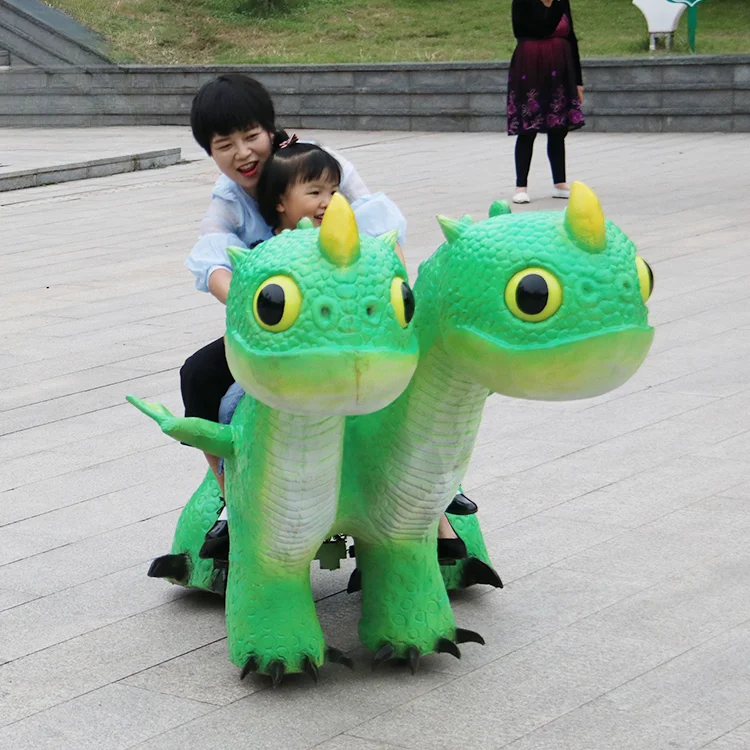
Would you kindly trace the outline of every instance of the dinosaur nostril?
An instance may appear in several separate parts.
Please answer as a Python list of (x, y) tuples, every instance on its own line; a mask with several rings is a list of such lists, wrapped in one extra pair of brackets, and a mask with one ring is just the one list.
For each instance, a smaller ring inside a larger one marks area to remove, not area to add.
[(366, 314), (371, 318), (375, 311), (375, 309), (374, 305), (368, 305), (366, 309)]
[(322, 305), (320, 308), (320, 313), (323, 318), (329, 318), (331, 314), (331, 312), (330, 308), (326, 305)]

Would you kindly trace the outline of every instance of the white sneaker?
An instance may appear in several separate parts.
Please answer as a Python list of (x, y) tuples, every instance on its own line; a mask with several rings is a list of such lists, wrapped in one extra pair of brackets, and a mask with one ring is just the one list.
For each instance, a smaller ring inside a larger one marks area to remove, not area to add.
[(531, 202), (529, 194), (526, 192), (520, 192), (514, 194), (512, 198), (512, 202), (516, 204), (527, 204)]
[(564, 199), (569, 199), (570, 195), (570, 189), (560, 189), (553, 186), (552, 196), (553, 198)]

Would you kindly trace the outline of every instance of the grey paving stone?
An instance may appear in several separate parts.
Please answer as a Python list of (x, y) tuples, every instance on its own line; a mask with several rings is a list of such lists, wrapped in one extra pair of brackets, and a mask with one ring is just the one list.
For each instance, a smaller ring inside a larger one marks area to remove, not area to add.
[[(260, 747), (269, 750), (286, 750), (307, 749), (332, 738), (391, 708), (448, 683), (453, 678), (434, 672), (424, 672), (413, 678), (400, 670), (383, 670), (369, 675), (365, 683), (362, 679), (362, 670), (350, 671), (336, 665), (324, 668), (318, 686), (313, 686), (307, 676), (292, 678), (275, 691), (265, 688), (212, 713), (212, 742), (225, 750), (246, 748), (250, 737)], [(139, 745), (139, 750), (196, 749), (205, 747), (201, 720), (197, 720)]]
[(750, 745), (750, 721), (744, 723), (736, 729), (725, 734), (704, 746), (708, 750), (743, 750)]
[[(531, 515), (519, 521), (493, 528), (491, 522), (485, 529), (485, 541), (489, 552), (504, 581), (510, 582), (552, 564), (571, 559), (585, 558), (586, 550), (592, 549), (592, 554), (601, 547), (609, 548), (601, 542), (623, 535), (623, 530), (615, 525), (595, 524), (582, 520), (570, 521), (566, 519)], [(591, 569), (585, 572), (599, 573), (600, 571)]]
[(222, 706), (244, 698), (250, 693), (263, 688), (260, 682), (255, 686), (239, 680), (237, 669), (228, 659), (226, 638), (217, 641), (156, 665), (124, 679), (121, 684), (166, 695)]
[(367, 740), (355, 737), (349, 734), (343, 734), (328, 741), (319, 744), (315, 746), (321, 750), (391, 750), (400, 746)]
[(590, 750), (607, 747), (618, 748), (714, 748), (713, 740), (737, 727), (737, 717), (750, 715), (746, 698), (750, 685), (750, 667), (747, 660), (750, 632), (746, 625), (729, 631), (669, 661), (624, 685), (554, 721), (508, 746), (511, 750), (545, 750), (549, 749)]
[[(0, 223), (0, 402), (9, 407), (0, 421), (0, 620), (8, 630), (0, 666), (0, 718), (15, 743), (48, 742), (48, 729), (59, 723), (72, 738), (87, 712), (97, 726), (111, 719), (113, 743), (146, 748), (201, 747), (218, 722), (218, 747), (373, 747), (534, 747), (659, 748), (670, 742), (732, 750), (749, 744), (742, 668), (747, 604), (750, 394), (746, 178), (741, 158), (748, 136), (575, 133), (568, 139), (569, 173), (595, 187), (607, 216), (625, 229), (656, 271), (657, 286), (650, 307), (658, 338), (641, 371), (621, 389), (591, 401), (554, 404), (490, 398), (464, 488), (478, 503), (492, 559), (507, 585), (502, 592), (476, 587), (452, 598), (458, 624), (483, 633), (487, 646), (465, 645), (461, 662), (444, 655), (425, 657), (416, 679), (396, 667), (371, 675), (366, 651), (356, 646), (360, 597), (342, 594), (352, 563), (333, 573), (312, 570), (313, 591), (327, 639), (356, 656), (355, 674), (326, 666), (319, 690), (297, 679), (272, 693), (261, 679), (243, 685), (225, 655), (222, 601), (193, 595), (143, 576), (149, 560), (169, 548), (176, 513), (206, 471), (201, 455), (171, 442), (122, 399), (130, 391), (180, 409), (177, 370), (187, 355), (221, 333), (223, 309), (196, 291), (181, 262), (195, 239), (217, 169), (207, 158), (159, 172), (129, 174), (2, 195)], [(344, 151), (371, 187), (389, 192), (409, 218), (409, 272), (443, 241), (434, 214), (485, 216), (490, 201), (511, 195), (514, 140), (499, 134), (305, 133)], [(161, 138), (191, 140), (188, 129), (122, 129), (117, 132), (58, 130), (59, 150), (48, 149), (50, 131), (7, 131), (20, 161), (45, 153), (95, 152), (107, 138), (157, 149)], [(532, 164), (530, 210), (556, 210), (542, 143)], [(127, 721), (140, 712), (139, 693), (165, 709), (161, 718), (145, 709), (147, 736)], [(220, 709), (177, 727), (181, 702)], [(705, 185), (719, 169), (727, 190), (720, 196), (705, 193)], [(362, 96), (379, 96), (383, 80), (362, 80)], [(469, 81), (466, 96), (485, 93), (479, 81)], [(126, 691), (121, 711), (111, 687)], [(443, 128), (461, 126), (447, 114)]]
[[(169, 593), (145, 577), (145, 566), (139, 565), (134, 567), (75, 586), (57, 593), (18, 606), (0, 613), (0, 632), (2, 636), (0, 653), (5, 660), (10, 661), (63, 642), (87, 632), (96, 630), (162, 604), (166, 596), (183, 596), (185, 591), (174, 586)], [(127, 597), (122, 595), (123, 590), (127, 590)]]
[[(46, 596), (141, 564), (140, 571), (145, 576), (147, 566), (154, 557), (170, 552), (173, 530), (166, 519), (173, 519), (181, 504), (178, 498), (167, 503), (173, 506), (170, 513), (153, 514), (141, 522), (126, 524), (103, 533), (97, 533), (86, 538), (78, 538), (74, 544), (65, 544), (18, 561), (0, 566), (0, 588), (13, 590), (29, 596)], [(102, 527), (106, 525), (104, 521), (99, 521)]]
[(12, 529), (2, 528), (0, 532), (0, 565), (4, 565), (45, 551), (60, 546), (61, 542), (53, 538), (49, 538), (38, 535), (28, 536), (19, 533)]
[(719, 461), (691, 456), (687, 458), (679, 458), (573, 499), (553, 505), (544, 515), (574, 519), (584, 517), (593, 522), (612, 524), (629, 528), (636, 528), (656, 519), (697, 502), (718, 492), (731, 495), (733, 491), (746, 477), (750, 477), (750, 462)]
[(144, 740), (212, 711), (212, 707), (204, 703), (155, 694), (132, 687), (117, 684), (107, 686), (63, 704), (37, 714), (27, 720), (0, 729), (0, 745), (10, 748), (35, 748), (39, 750), (59, 750), (64, 747), (79, 750), (99, 750), (105, 747), (109, 750), (125, 750)]
[(0, 725), (10, 724), (129, 676), (156, 664), (217, 640), (225, 635), (223, 608), (214, 597), (183, 597), (178, 600), (133, 616), (3, 665), (0, 669), (3, 691), (0, 695)]
[(4, 589), (0, 589), (0, 611), (6, 610), (19, 605), (35, 597), (31, 595), (20, 592)]

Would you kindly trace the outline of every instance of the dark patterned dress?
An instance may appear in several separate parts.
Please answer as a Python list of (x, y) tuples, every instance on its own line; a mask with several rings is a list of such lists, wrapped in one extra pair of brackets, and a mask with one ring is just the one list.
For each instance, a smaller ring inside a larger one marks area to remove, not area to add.
[[(577, 46), (567, 3), (564, 3), (567, 12), (562, 12), (552, 33), (543, 38), (519, 38), (510, 64), (507, 107), (508, 135), (516, 135), (526, 132), (546, 132), (557, 129), (575, 130), (585, 125), (576, 85), (582, 85), (582, 81)], [(521, 0), (527, 4), (537, 3), (544, 8), (540, 0)], [(524, 26), (523, 31), (534, 27)], [(517, 19), (514, 14), (514, 28)], [(553, 5), (552, 10), (559, 10)]]

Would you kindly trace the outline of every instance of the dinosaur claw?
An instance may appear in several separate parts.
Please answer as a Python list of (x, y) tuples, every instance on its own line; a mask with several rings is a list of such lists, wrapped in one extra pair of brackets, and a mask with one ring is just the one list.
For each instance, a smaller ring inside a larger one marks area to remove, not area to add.
[(190, 573), (190, 567), (187, 554), (171, 554), (160, 556), (153, 560), (147, 573), (148, 577), (161, 578), (169, 578), (184, 583), (189, 579)]
[(328, 647), (326, 653), (327, 660), (332, 663), (337, 663), (353, 670), (354, 666), (353, 660), (338, 649), (330, 647)]
[(373, 671), (379, 667), (382, 663), (393, 657), (394, 651), (393, 646), (386, 642), (378, 651), (373, 658), (372, 663), (372, 669)]
[(461, 658), (461, 653), (457, 645), (452, 641), (446, 638), (440, 638), (435, 649), (439, 653), (448, 653), (459, 659)]
[(465, 588), (475, 584), (485, 584), (493, 586), (497, 588), (503, 588), (503, 584), (499, 576), (493, 568), (477, 558), (471, 556), (464, 565), (462, 587)]
[(346, 591), (349, 594), (362, 590), (362, 576), (360, 568), (355, 568), (350, 577), (348, 583)]
[(418, 669), (419, 662), (420, 658), (420, 653), (419, 649), (415, 646), (410, 646), (407, 651), (407, 657), (409, 665), (412, 675), (415, 675)]
[(319, 671), (317, 666), (312, 660), (309, 656), (305, 656), (303, 661), (302, 666), (303, 671), (311, 677), (316, 684), (318, 683)]
[(485, 645), (485, 640), (481, 635), (473, 631), (467, 629), (457, 628), (456, 631), (455, 641), (459, 644), (469, 642), (473, 642), (481, 645)]
[(285, 666), (283, 662), (278, 660), (271, 662), (268, 668), (268, 674), (271, 678), (272, 682), (272, 687), (276, 688), (281, 682), (285, 673)]
[(256, 672), (259, 667), (259, 663), (258, 658), (254, 655), (250, 655), (242, 669), (240, 676), (240, 680), (244, 680), (246, 676), (252, 672)]

